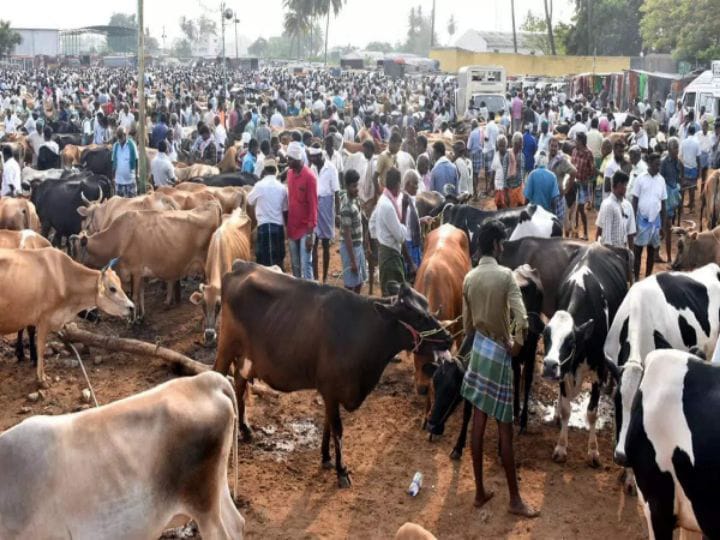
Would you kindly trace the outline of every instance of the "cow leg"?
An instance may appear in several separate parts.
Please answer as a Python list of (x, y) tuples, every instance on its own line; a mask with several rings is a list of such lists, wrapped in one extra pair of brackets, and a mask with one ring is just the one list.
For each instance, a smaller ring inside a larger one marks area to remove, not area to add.
[(30, 325), (27, 329), (29, 341), (30, 356), (31, 362), (33, 366), (37, 366), (38, 362), (38, 357), (36, 347), (37, 340), (36, 339), (36, 327)]
[(322, 469), (331, 469), (333, 465), (330, 455), (330, 450), (329, 452), (331, 430), (330, 421), (328, 415), (325, 415), (324, 424), (323, 435), (321, 447)]
[(595, 468), (600, 466), (600, 458), (598, 449), (598, 445), (596, 433), (596, 428), (597, 410), (600, 392), (600, 383), (595, 381), (592, 385), (590, 398), (587, 411), (587, 420), (589, 429), (588, 450), (588, 463), (590, 466)]
[(247, 378), (242, 377), (236, 363), (236, 368), (234, 376), (235, 386), (237, 398), (238, 410), (238, 415), (241, 435), (244, 442), (251, 442), (253, 437), (252, 431), (247, 421), (246, 412)]
[(36, 338), (35, 343), (36, 347), (37, 361), (36, 376), (38, 385), (46, 389), (48, 386), (44, 369), (44, 355), (48, 330), (46, 324), (42, 323), (36, 326)]
[(520, 419), (520, 433), (526, 433), (527, 429), (529, 396), (531, 391), (534, 373), (534, 355), (529, 355), (525, 362), (523, 369), (524, 385), (524, 394), (523, 407)]
[(330, 402), (324, 397), (326, 409), (326, 421), (330, 424), (335, 450), (335, 457), (336, 461), (335, 466), (338, 479), (338, 484), (340, 488), (347, 488), (351, 486), (351, 482), (349, 472), (345, 466), (342, 459), (342, 444), (343, 430), (342, 421), (340, 415), (339, 406), (337, 402)]
[(24, 329), (20, 329), (17, 334), (17, 338), (16, 345), (15, 349), (16, 357), (19, 363), (24, 360), (24, 348), (23, 339)]
[(174, 283), (174, 288), (173, 292), (174, 296), (174, 300), (175, 304), (179, 304), (181, 302), (182, 290), (181, 285), (181, 281), (179, 280)]
[(235, 506), (229, 488), (225, 487), (222, 494), (220, 503), (221, 507), (221, 517), (223, 525), (228, 534), (228, 538), (235, 539), (242, 539), (244, 536), (245, 520)]
[(142, 274), (132, 274), (132, 291), (133, 301), (136, 307), (136, 314), (134, 322), (140, 323), (144, 317), (145, 313), (144, 298), (144, 280)]
[(568, 425), (570, 416), (571, 408), (570, 400), (566, 394), (565, 387), (565, 382), (560, 382), (560, 393), (558, 403), (558, 407), (560, 412), (561, 430), (552, 458), (555, 462), (560, 463), (566, 462), (567, 458), (568, 432)]
[(470, 402), (464, 399), (462, 422), (460, 432), (456, 443), (450, 455), (451, 460), (460, 460), (466, 444), (467, 431), (472, 415), (472, 406)]

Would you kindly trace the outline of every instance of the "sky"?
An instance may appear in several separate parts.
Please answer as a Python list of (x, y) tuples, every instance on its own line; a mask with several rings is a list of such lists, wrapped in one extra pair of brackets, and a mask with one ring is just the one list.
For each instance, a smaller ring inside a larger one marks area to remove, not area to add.
[[(404, 40), (407, 30), (407, 15), (412, 6), (421, 5), (425, 13), (431, 13), (432, 0), (348, 0), (339, 16), (330, 22), (329, 47), (351, 45), (363, 47), (370, 41), (385, 41), (393, 43)], [(1, 0), (0, 19), (9, 20), (12, 27), (35, 28), (70, 28), (106, 24), (113, 12), (135, 13), (137, 7), (137, 0), (117, 0), (107, 1), (73, 0), (69, 3), (56, 0), (32, 0), (28, 3), (6, 0)], [(510, 0), (436, 0), (436, 26), (440, 44), (451, 44), (446, 28), (449, 17), (454, 14), (458, 26), (454, 40), (468, 29), (506, 31), (512, 30)], [(151, 34), (160, 41), (164, 29), (169, 47), (173, 39), (181, 36), (178, 21), (181, 16), (196, 18), (203, 14), (219, 19), (220, 0), (145, 0), (145, 26), (149, 26)], [(282, 0), (249, 1), (245, 0), (226, 0), (226, 6), (236, 11), (239, 19), (238, 33), (250, 43), (260, 36), (267, 37), (281, 34), (283, 13)], [(543, 0), (516, 0), (516, 21), (518, 29), (529, 9), (539, 15), (543, 13)], [(572, 0), (554, 0), (554, 20), (568, 21), (572, 14)], [(234, 44), (234, 28), (226, 26), (226, 44)]]

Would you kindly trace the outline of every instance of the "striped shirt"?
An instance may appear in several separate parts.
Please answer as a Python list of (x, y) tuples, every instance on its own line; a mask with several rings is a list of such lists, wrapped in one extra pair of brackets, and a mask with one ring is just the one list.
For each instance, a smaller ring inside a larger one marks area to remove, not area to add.
[(351, 199), (345, 195), (341, 201), (340, 212), (341, 232), (348, 228), (349, 228), (353, 245), (358, 245), (362, 244), (363, 232), (361, 213), (356, 199)]

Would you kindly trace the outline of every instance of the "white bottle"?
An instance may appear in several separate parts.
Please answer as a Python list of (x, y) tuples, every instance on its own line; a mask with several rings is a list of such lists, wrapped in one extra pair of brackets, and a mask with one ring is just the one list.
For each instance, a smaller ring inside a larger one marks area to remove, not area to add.
[(413, 477), (412, 481), (407, 491), (408, 494), (414, 497), (418, 494), (422, 486), (423, 476), (421, 472), (416, 472)]

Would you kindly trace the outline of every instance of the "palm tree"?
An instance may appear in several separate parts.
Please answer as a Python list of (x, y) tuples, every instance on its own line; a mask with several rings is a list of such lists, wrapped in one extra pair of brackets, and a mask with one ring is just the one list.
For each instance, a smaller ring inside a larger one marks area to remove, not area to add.
[(343, 4), (348, 0), (316, 0), (318, 3), (317, 8), (317, 12), (319, 16), (326, 15), (326, 24), (324, 40), (324, 62), (326, 66), (327, 64), (328, 39), (329, 31), (330, 14), (332, 10), (333, 16), (337, 17), (342, 8)]
[[(284, 30), (291, 39), (295, 39), (297, 43), (297, 48), (298, 58), (300, 55), (300, 38), (307, 33), (308, 27), (309, 25), (307, 17), (302, 13), (294, 9), (292, 9), (285, 13), (283, 27), (284, 25)], [(291, 47), (291, 53), (292, 51), (292, 45)]]
[(318, 7), (320, 0), (283, 0), (283, 6), (291, 11), (289, 12), (295, 12), (297, 16), (304, 18), (305, 22), (303, 31), (303, 35), (307, 35), (309, 30), (309, 35), (310, 39), (308, 49), (310, 57), (312, 55), (314, 18), (318, 13)]

